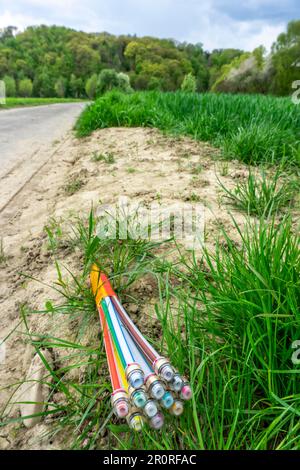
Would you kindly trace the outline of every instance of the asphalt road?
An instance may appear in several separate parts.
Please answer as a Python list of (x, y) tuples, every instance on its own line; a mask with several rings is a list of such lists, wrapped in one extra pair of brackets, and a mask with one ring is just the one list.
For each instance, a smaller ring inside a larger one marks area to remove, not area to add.
[(16, 108), (8, 110), (0, 110), (0, 212), (12, 201), (14, 197), (47, 160), (59, 145), (59, 142), (63, 142), (86, 104), (87, 103), (67, 103), (42, 106), (20, 108)]
[(85, 103), (66, 103), (51, 105), (10, 109), (10, 110), (0, 110), (0, 177), (16, 163), (28, 158), (42, 147), (53, 145), (54, 142), (61, 139), (72, 126), (85, 105)]

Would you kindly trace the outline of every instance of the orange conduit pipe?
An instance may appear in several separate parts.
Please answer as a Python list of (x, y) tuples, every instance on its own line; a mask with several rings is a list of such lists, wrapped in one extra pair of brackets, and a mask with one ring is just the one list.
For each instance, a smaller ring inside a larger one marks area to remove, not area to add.
[(122, 372), (118, 370), (117, 362), (114, 352), (114, 348), (112, 340), (101, 304), (100, 303), (97, 307), (99, 313), (100, 321), (103, 333), (103, 337), (107, 359), (108, 366), (112, 385), (113, 392), (111, 396), (112, 404), (115, 412), (118, 417), (122, 418), (127, 416), (129, 412), (129, 407), (127, 393), (122, 386), (123, 385), (121, 376)]
[(109, 331), (102, 307), (99, 304), (98, 309), (102, 329), (105, 348), (109, 370), (113, 391), (118, 390), (122, 388), (119, 376), (115, 359), (114, 352)]

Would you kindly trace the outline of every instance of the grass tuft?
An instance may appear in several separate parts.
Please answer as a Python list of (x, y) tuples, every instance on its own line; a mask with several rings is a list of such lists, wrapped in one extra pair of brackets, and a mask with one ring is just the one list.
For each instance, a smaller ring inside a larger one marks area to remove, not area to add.
[(103, 161), (104, 162), (108, 164), (112, 164), (115, 163), (115, 158), (113, 154), (112, 153), (104, 154), (100, 154), (96, 152), (95, 151), (92, 157), (92, 161), (97, 162)]
[(254, 175), (250, 168), (247, 180), (238, 183), (232, 191), (228, 189), (219, 181), (219, 183), (225, 194), (226, 199), (239, 210), (243, 211), (251, 215), (264, 216), (268, 216), (291, 203), (296, 194), (299, 190), (299, 181), (288, 179), (283, 180), (281, 170), (277, 170), (273, 176), (269, 176), (263, 171), (257, 176)]
[(0, 265), (3, 264), (5, 264), (7, 260), (7, 257), (5, 253), (3, 240), (4, 239), (0, 238)]
[(229, 159), (236, 158), (248, 164), (273, 163), (284, 161), (290, 164), (299, 165), (300, 146), (299, 139), (300, 117), (297, 107), (293, 104), (289, 98), (276, 98), (269, 96), (253, 95), (203, 94), (175, 92), (163, 93), (154, 91), (152, 92), (139, 92), (127, 95), (116, 92), (106, 94), (84, 110), (76, 124), (77, 136), (86, 136), (96, 129), (117, 126), (134, 127), (138, 126), (158, 128), (174, 135), (188, 135), (198, 140), (207, 141), (223, 149), (224, 156)]
[(74, 194), (80, 190), (84, 185), (85, 183), (83, 179), (79, 176), (75, 176), (71, 178), (64, 187), (64, 191), (66, 194), (66, 195), (70, 196)]

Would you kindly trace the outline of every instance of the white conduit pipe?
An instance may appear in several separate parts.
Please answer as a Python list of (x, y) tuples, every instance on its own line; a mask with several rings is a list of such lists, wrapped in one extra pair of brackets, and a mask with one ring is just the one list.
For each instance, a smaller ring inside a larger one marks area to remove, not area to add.
[(119, 342), (120, 347), (122, 351), (127, 366), (135, 361), (127, 342), (122, 331), (120, 321), (116, 313), (113, 305), (109, 297), (105, 297), (105, 299), (104, 300), (107, 306), (111, 320), (114, 329)]
[[(130, 328), (132, 328), (140, 338), (140, 345), (143, 350), (144, 348), (142, 347), (143, 343), (146, 344), (147, 348), (151, 351), (154, 358), (149, 358), (150, 362), (152, 362), (160, 356), (158, 353), (150, 344), (144, 337), (142, 334), (132, 321), (131, 319), (117, 297), (114, 297), (114, 300), (117, 304), (119, 308), (122, 312), (128, 323), (129, 325), (130, 323)], [(146, 353), (147, 357), (149, 356)]]
[(130, 334), (124, 326), (125, 325), (121, 325), (122, 330), (131, 351), (134, 358), (134, 362), (137, 362), (141, 367), (146, 377), (149, 375), (154, 373), (153, 369), (151, 369), (149, 365), (139, 349), (134, 342)]

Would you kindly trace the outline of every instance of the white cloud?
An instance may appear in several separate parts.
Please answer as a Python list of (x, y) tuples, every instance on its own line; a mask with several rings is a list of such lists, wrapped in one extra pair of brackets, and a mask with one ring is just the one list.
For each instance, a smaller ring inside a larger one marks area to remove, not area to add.
[(249, 50), (253, 50), (256, 47), (260, 45), (264, 45), (269, 51), (273, 43), (276, 39), (280, 33), (281, 33), (285, 30), (286, 26), (284, 23), (278, 25), (274, 25), (262, 24), (260, 30), (255, 34), (244, 38), (244, 43), (248, 45)]
[(261, 45), (264, 45), (268, 51), (279, 34), (286, 28), (284, 23), (277, 25), (269, 25), (262, 22), (235, 22), (229, 21), (217, 23), (208, 18), (199, 27), (198, 31), (194, 31), (185, 39), (190, 42), (203, 42), (205, 50), (211, 50), (215, 48), (228, 48), (232, 47), (250, 51)]
[(283, 31), (287, 20), (295, 15), (295, 6), (298, 0), (286, 0), (283, 7), (282, 0), (241, 0), (237, 2), (230, 0), (161, 0), (84, 0), (17, 0), (1, 0), (0, 7), (0, 26), (15, 25), (21, 30), (30, 25), (45, 24), (54, 24), (61, 25), (90, 32), (108, 31), (114, 34), (127, 34), (148, 35), (178, 39), (182, 41), (197, 42), (202, 42), (207, 50), (215, 48), (232, 47), (251, 50), (261, 44), (269, 49), (279, 33)]
[(19, 30), (23, 30), (26, 26), (36, 24), (49, 24), (49, 22), (46, 18), (29, 15), (20, 13), (21, 14), (13, 14), (9, 11), (4, 11), (4, 13), (1, 13), (0, 18), (0, 28), (6, 27), (9, 26), (16, 26)]

